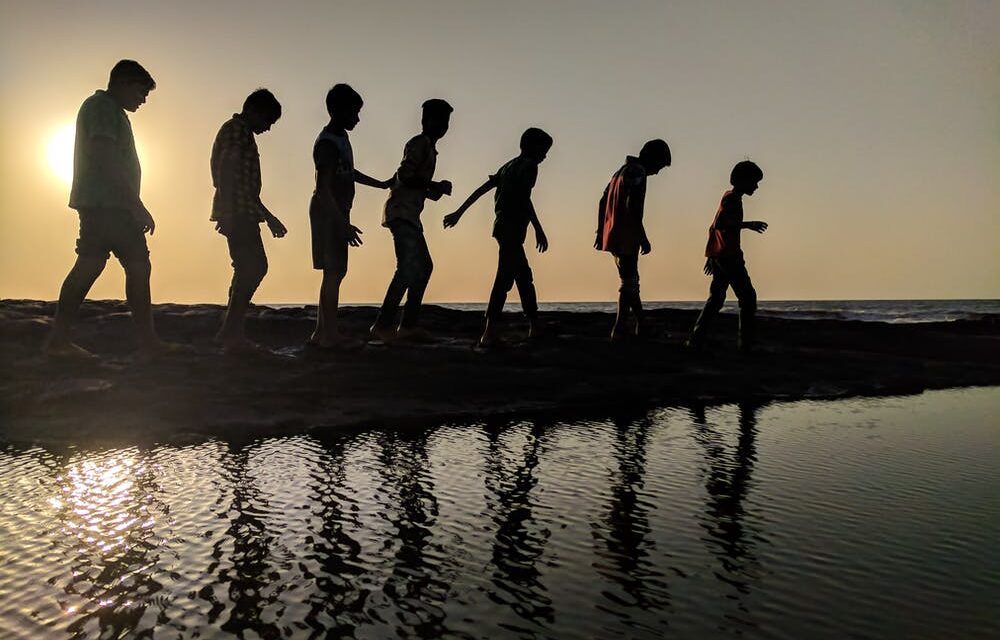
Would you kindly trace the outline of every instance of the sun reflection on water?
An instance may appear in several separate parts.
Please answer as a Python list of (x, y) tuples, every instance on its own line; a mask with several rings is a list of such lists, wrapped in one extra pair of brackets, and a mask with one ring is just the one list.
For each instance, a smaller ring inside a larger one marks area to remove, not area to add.
[(61, 533), (74, 544), (75, 560), (71, 580), (64, 590), (70, 598), (62, 603), (65, 613), (79, 616), (110, 608), (121, 610), (137, 605), (136, 582), (142, 582), (141, 570), (149, 565), (148, 553), (158, 545), (151, 533), (156, 522), (155, 507), (156, 501), (151, 489), (152, 469), (143, 461), (131, 455), (123, 453), (102, 458), (92, 458), (72, 464), (57, 478), (60, 494), (49, 499), (49, 503), (60, 515)]

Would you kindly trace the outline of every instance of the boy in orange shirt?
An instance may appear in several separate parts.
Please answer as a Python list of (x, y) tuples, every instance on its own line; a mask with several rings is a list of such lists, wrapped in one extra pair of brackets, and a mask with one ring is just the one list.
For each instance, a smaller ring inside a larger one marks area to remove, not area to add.
[(721, 309), (725, 301), (727, 289), (731, 286), (739, 301), (740, 313), (738, 346), (741, 351), (752, 351), (755, 339), (755, 316), (757, 296), (747, 271), (740, 243), (740, 233), (744, 228), (761, 234), (769, 227), (765, 221), (744, 221), (742, 197), (753, 195), (763, 177), (762, 170), (753, 162), (746, 160), (736, 164), (731, 173), (730, 182), (733, 188), (724, 194), (712, 225), (709, 229), (709, 238), (705, 253), (707, 258), (704, 268), (705, 275), (711, 275), (710, 294), (686, 344), (689, 349), (700, 350), (704, 347), (708, 326)]
[(616, 319), (611, 335), (612, 340), (621, 340), (627, 335), (625, 325), (630, 311), (634, 314), (636, 323), (634, 335), (642, 335), (643, 313), (639, 290), (638, 256), (650, 253), (651, 247), (643, 225), (643, 212), (647, 176), (654, 175), (671, 164), (671, 154), (667, 143), (659, 138), (646, 142), (638, 156), (627, 156), (625, 163), (612, 177), (600, 201), (598, 215), (598, 223), (594, 248), (613, 254), (621, 281)]

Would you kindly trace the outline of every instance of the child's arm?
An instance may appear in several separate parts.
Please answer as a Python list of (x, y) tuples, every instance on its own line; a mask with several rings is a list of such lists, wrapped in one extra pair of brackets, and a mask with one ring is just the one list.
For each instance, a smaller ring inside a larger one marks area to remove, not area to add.
[(601, 238), (604, 225), (604, 217), (608, 194), (610, 186), (609, 184), (605, 189), (603, 194), (599, 202), (598, 213), (598, 221), (595, 238), (594, 248), (599, 250), (601, 247)]
[(348, 222), (348, 216), (333, 196), (333, 190), (334, 172), (333, 165), (326, 165), (319, 169), (317, 175), (317, 195), (323, 207), (333, 212), (334, 218), (345, 235), (350, 246), (359, 246), (363, 243), (360, 238), (361, 230)]
[(629, 214), (637, 220), (640, 236), (640, 254), (645, 255), (651, 253), (651, 244), (646, 233), (643, 220), (645, 193), (646, 191), (644, 182), (633, 186), (629, 189), (628, 200), (628, 208)]
[(355, 169), (354, 174), (354, 178), (356, 183), (375, 188), (382, 189), (388, 189), (391, 185), (392, 181), (391, 179), (382, 181), (371, 177), (365, 174), (359, 170)]
[(445, 216), (443, 222), (445, 228), (450, 228), (455, 226), (467, 210), (481, 197), (494, 188), (496, 183), (494, 176), (490, 176), (485, 182), (472, 192), (456, 211)]
[(768, 227), (767, 223), (762, 221), (746, 221), (741, 224), (741, 229), (748, 229), (754, 231), (758, 233), (763, 233)]
[(532, 202), (528, 199), (528, 204), (530, 215), (530, 221), (535, 230), (536, 240), (536, 248), (541, 254), (548, 250), (548, 244), (547, 237), (541, 225)]

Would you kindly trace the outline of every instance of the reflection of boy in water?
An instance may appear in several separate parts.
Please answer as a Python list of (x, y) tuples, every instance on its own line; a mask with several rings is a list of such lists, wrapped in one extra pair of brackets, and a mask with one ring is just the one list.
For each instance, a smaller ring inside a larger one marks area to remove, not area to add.
[(156, 85), (148, 71), (134, 60), (121, 60), (112, 68), (107, 90), (98, 90), (83, 102), (78, 113), (74, 151), (74, 170), (69, 205), (79, 213), (80, 232), (76, 247), (77, 259), (62, 285), (52, 331), (44, 349), (51, 355), (89, 357), (89, 352), (72, 342), (70, 334), (83, 301), (113, 252), (126, 273), (126, 296), (138, 334), (140, 351), (150, 355), (172, 348), (157, 337), (153, 326), (149, 284), (151, 269), (145, 233), (154, 234), (155, 222), (140, 198), (141, 169), (127, 112), (136, 112)]
[(742, 196), (754, 194), (763, 175), (762, 170), (753, 162), (746, 160), (734, 165), (730, 181), (733, 188), (724, 194), (709, 233), (704, 271), (706, 275), (711, 275), (710, 295), (687, 342), (688, 347), (698, 350), (703, 348), (709, 326), (724, 304), (727, 289), (731, 286), (739, 301), (740, 308), (739, 347), (743, 352), (753, 349), (755, 338), (755, 315), (757, 298), (746, 267), (740, 244), (740, 233), (745, 228), (762, 234), (767, 228), (767, 223), (759, 221), (743, 221)]
[(537, 337), (539, 333), (537, 298), (531, 269), (524, 251), (524, 244), (529, 223), (534, 228), (538, 252), (547, 251), (548, 242), (531, 201), (531, 193), (537, 178), (538, 166), (545, 158), (553, 142), (552, 137), (540, 129), (532, 127), (523, 132), (520, 142), (521, 154), (504, 164), (467, 198), (457, 211), (444, 217), (445, 228), (454, 227), (468, 208), (485, 193), (495, 188), (495, 217), (493, 237), (497, 240), (499, 251), (497, 272), (487, 308), (484, 331), (480, 341), (480, 346), (489, 346), (497, 341), (497, 324), (500, 319), (508, 292), (516, 284), (524, 312), (530, 324), (529, 337)]
[(635, 335), (642, 335), (642, 319), (643, 313), (639, 290), (638, 258), (640, 253), (644, 255), (649, 254), (652, 248), (643, 225), (643, 215), (647, 176), (654, 175), (671, 164), (671, 155), (666, 141), (658, 139), (646, 142), (638, 157), (627, 156), (625, 163), (612, 177), (599, 203), (598, 224), (594, 248), (613, 253), (621, 282), (616, 319), (611, 335), (612, 341), (626, 337), (625, 325), (630, 311), (635, 315)]

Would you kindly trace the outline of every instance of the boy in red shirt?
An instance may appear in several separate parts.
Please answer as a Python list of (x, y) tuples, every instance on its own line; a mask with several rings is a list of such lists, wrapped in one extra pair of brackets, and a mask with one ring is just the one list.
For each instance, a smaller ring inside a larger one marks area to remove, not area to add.
[(635, 316), (635, 335), (642, 335), (642, 320), (643, 313), (639, 290), (638, 256), (650, 253), (651, 247), (643, 225), (643, 212), (647, 176), (654, 175), (671, 164), (671, 154), (667, 143), (659, 138), (646, 142), (638, 156), (627, 156), (625, 163), (612, 177), (604, 192), (599, 205), (597, 230), (594, 245), (595, 249), (610, 252), (614, 257), (621, 281), (616, 319), (611, 335), (611, 340), (621, 340), (627, 335), (625, 325), (630, 309)]
[(762, 234), (767, 228), (767, 223), (760, 221), (743, 221), (742, 196), (754, 194), (763, 175), (762, 170), (753, 162), (746, 160), (736, 164), (731, 173), (730, 181), (733, 188), (724, 194), (713, 222), (709, 229), (709, 237), (705, 254), (707, 258), (704, 269), (705, 275), (711, 275), (710, 295), (686, 344), (690, 349), (701, 350), (704, 346), (708, 326), (723, 306), (727, 290), (731, 286), (739, 301), (740, 317), (738, 346), (743, 352), (752, 350), (755, 337), (754, 324), (757, 296), (748, 274), (740, 244), (740, 232), (745, 228)]

